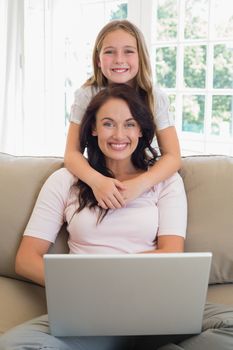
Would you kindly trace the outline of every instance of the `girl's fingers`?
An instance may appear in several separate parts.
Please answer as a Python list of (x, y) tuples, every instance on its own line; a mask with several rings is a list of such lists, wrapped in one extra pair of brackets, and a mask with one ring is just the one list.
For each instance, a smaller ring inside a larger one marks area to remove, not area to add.
[(112, 197), (111, 198), (111, 202), (115, 209), (120, 208), (123, 206), (124, 206), (124, 199), (123, 201), (121, 200), (122, 201), (118, 200), (118, 197), (117, 199), (116, 195)]
[(120, 206), (121, 207), (123, 207), (125, 205), (125, 201), (122, 195), (119, 191), (116, 191), (114, 194), (114, 198)]
[(104, 201), (106, 208), (104, 209), (116, 209), (111, 200), (107, 198), (107, 199), (104, 200)]
[(104, 202), (103, 200), (99, 200), (98, 202), (98, 206), (104, 209), (108, 209), (108, 208)]
[(104, 189), (106, 191), (101, 191), (99, 194), (98, 191), (95, 191), (94, 194), (98, 202), (98, 205), (104, 209), (115, 209), (123, 207), (125, 205), (125, 201), (121, 192), (122, 191), (126, 190), (126, 187), (119, 181), (115, 179), (111, 179), (111, 183), (110, 181), (111, 186), (109, 186), (109, 182), (108, 181), (108, 186), (105, 186)]
[(125, 204), (124, 199), (123, 201), (122, 196), (118, 196), (120, 197), (118, 201), (118, 198), (114, 195), (110, 198), (103, 199), (98, 201), (98, 205), (102, 207), (104, 209), (118, 209), (124, 206)]

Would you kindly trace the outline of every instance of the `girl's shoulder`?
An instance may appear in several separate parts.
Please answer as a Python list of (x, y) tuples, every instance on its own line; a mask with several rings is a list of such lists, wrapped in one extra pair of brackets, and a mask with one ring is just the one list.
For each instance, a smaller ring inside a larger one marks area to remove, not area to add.
[(166, 128), (170, 126), (174, 126), (174, 117), (172, 109), (170, 107), (170, 102), (168, 96), (164, 90), (159, 87), (155, 86), (153, 90), (154, 94), (155, 104), (155, 112), (156, 118), (155, 123), (156, 121), (157, 130), (161, 130)]
[(159, 104), (166, 104), (167, 106), (168, 102), (168, 97), (165, 91), (159, 87), (157, 86), (153, 86), (153, 93), (156, 100), (156, 103)]
[(101, 87), (93, 86), (82, 86), (76, 90), (75, 93), (75, 98), (82, 99), (86, 99), (90, 100), (102, 89)]

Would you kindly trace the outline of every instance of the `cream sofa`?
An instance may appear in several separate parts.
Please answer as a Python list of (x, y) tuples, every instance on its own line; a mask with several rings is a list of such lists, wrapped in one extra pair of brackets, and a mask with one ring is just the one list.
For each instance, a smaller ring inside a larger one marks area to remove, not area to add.
[[(0, 246), (0, 334), (12, 327), (36, 316), (46, 312), (46, 304), (44, 288), (25, 280), (14, 272), (14, 262), (17, 249), (34, 204), (40, 189), (47, 177), (57, 169), (63, 166), (62, 158), (42, 157), (16, 157), (5, 154), (0, 154), (0, 233), (1, 237)], [(186, 247), (186, 251), (212, 251), (213, 259), (210, 277), (210, 284), (208, 292), (208, 300), (215, 302), (233, 305), (233, 164), (233, 158), (222, 156), (196, 156), (184, 158), (181, 173), (184, 180), (188, 201), (188, 221)], [(65, 227), (63, 227), (52, 250), (58, 252), (67, 252), (67, 233)]]

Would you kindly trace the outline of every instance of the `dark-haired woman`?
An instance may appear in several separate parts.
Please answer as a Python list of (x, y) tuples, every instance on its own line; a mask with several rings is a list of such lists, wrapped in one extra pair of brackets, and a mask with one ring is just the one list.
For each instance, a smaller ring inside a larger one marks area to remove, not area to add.
[[(186, 229), (186, 197), (181, 177), (177, 174), (153, 187), (122, 208), (105, 210), (98, 205), (91, 189), (84, 183), (76, 178), (64, 168), (52, 174), (46, 182), (41, 191), (29, 222), (26, 228), (16, 259), (16, 269), (18, 273), (44, 286), (44, 271), (43, 256), (55, 240), (61, 226), (66, 221), (69, 234), (68, 242), (71, 253), (75, 254), (148, 253), (173, 252), (182, 252), (184, 247), (184, 240)], [(88, 160), (92, 167), (106, 176), (113, 177), (117, 183), (126, 184), (122, 194), (127, 198), (127, 181), (138, 175), (147, 172), (156, 160), (157, 155), (151, 145), (155, 131), (154, 121), (141, 99), (131, 87), (125, 85), (117, 84), (108, 87), (97, 94), (90, 103), (84, 116), (81, 126), (80, 142), (83, 153), (87, 149)], [(85, 350), (110, 350), (117, 349), (122, 350), (127, 344), (128, 338), (120, 337), (53, 337), (49, 332), (48, 316), (44, 315), (8, 332), (0, 338), (0, 350), (53, 349), (66, 350), (70, 349)], [(190, 347), (188, 342), (187, 349), (205, 350), (209, 347), (201, 347), (201, 342), (197, 341), (198, 347)], [(152, 341), (151, 350), (159, 347), (156, 336)], [(170, 344), (167, 349), (186, 349), (186, 347)], [(230, 347), (213, 347), (211, 349), (226, 350)], [(109, 202), (109, 208), (117, 204)], [(144, 345), (140, 345), (140, 349), (145, 349)]]

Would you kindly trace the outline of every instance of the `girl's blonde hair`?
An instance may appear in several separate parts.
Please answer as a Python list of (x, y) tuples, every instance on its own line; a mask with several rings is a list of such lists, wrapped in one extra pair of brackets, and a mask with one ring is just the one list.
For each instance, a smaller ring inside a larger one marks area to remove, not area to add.
[(136, 89), (141, 93), (145, 100), (152, 114), (154, 115), (155, 107), (155, 103), (153, 94), (152, 73), (150, 61), (148, 52), (144, 37), (141, 31), (133, 24), (127, 20), (113, 20), (104, 26), (97, 36), (94, 47), (93, 52), (92, 58), (93, 68), (94, 72), (92, 77), (91, 77), (85, 82), (84, 86), (96, 86), (100, 87), (109, 85), (106, 78), (103, 74), (98, 64), (99, 58), (99, 54), (102, 47), (103, 41), (107, 34), (120, 29), (126, 31), (136, 39), (139, 59), (139, 69), (135, 79), (136, 83)]

